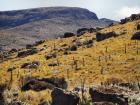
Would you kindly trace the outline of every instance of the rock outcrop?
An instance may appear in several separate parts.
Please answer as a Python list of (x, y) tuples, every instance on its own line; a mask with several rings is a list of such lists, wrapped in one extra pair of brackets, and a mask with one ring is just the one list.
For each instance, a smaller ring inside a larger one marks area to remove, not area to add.
[(131, 39), (134, 40), (140, 40), (140, 32), (136, 32), (132, 37)]
[(61, 89), (57, 88), (54, 88), (54, 89), (51, 94), (52, 98), (52, 104), (50, 105), (78, 105), (80, 98), (74, 93), (66, 92)]
[(65, 32), (63, 38), (67, 38), (75, 36), (75, 34), (70, 32), (66, 32), (66, 34)]
[(72, 45), (69, 49), (71, 51), (77, 51), (77, 46), (76, 45)]
[(134, 21), (135, 20), (139, 20), (140, 18), (140, 14), (132, 14), (131, 16), (121, 20), (120, 24), (124, 24), (128, 22)]
[(140, 24), (137, 25), (137, 30), (140, 30)]
[(96, 35), (96, 39), (97, 41), (101, 41), (109, 38), (119, 36), (114, 32), (103, 33), (97, 32)]
[(93, 88), (90, 88), (89, 91), (90, 94), (93, 102), (111, 102), (115, 104), (116, 103), (119, 105), (128, 105), (128, 98), (123, 97), (123, 95), (119, 95), (114, 93), (105, 93)]
[(40, 64), (39, 61), (32, 61), (34, 62), (23, 63), (25, 64), (21, 65), (21, 68), (28, 69), (37, 69)]
[(67, 87), (67, 83), (65, 79), (63, 78), (57, 78), (51, 77), (53, 78), (48, 78), (36, 79), (27, 80), (29, 81), (26, 83), (25, 82), (22, 88), (23, 91), (34, 90), (35, 91), (39, 91), (43, 90), (48, 89), (52, 90), (53, 89), (56, 87), (64, 89), (68, 88)]
[(77, 35), (78, 37), (86, 33), (87, 32), (91, 33), (96, 32), (96, 29), (92, 28), (81, 28), (77, 30)]
[(53, 59), (51, 58), (56, 58), (57, 57), (56, 53), (51, 53), (45, 56), (46, 60)]
[(18, 57), (24, 57), (35, 54), (39, 51), (35, 48), (32, 49), (26, 50), (27, 51), (18, 52), (17, 58)]

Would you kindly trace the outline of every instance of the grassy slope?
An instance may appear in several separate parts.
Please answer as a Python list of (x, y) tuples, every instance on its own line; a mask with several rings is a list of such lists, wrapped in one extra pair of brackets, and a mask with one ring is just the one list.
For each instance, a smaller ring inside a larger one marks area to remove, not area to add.
[[(14, 78), (13, 87), (17, 86), (19, 82), (18, 81), (18, 77), (25, 75), (29, 75), (41, 77), (48, 77), (53, 76), (62, 77), (66, 77), (69, 83), (69, 88), (80, 85), (81, 79), (85, 78), (87, 86), (92, 85), (97, 85), (101, 83), (99, 82), (104, 82), (108, 79), (116, 78), (121, 81), (127, 82), (131, 82), (136, 81), (136, 79), (140, 78), (140, 52), (137, 56), (136, 50), (136, 46), (135, 41), (130, 40), (131, 37), (136, 30), (136, 24), (140, 21), (136, 21), (134, 22), (130, 22), (126, 24), (122, 25), (118, 25), (111, 27), (103, 29), (102, 32), (106, 32), (113, 31), (120, 33), (125, 30), (127, 30), (127, 33), (116, 38), (112, 38), (99, 42), (94, 42), (94, 46), (90, 48), (83, 48), (81, 47), (76, 51), (68, 55), (63, 55), (63, 52), (58, 52), (59, 56), (57, 58), (51, 59), (47, 61), (46, 60), (44, 56), (51, 52), (52, 47), (53, 48), (55, 42), (55, 47), (58, 49), (64, 44), (72, 45), (72, 40), (77, 39), (77, 37), (75, 37), (64, 39), (60, 39), (47, 41), (40, 45), (36, 47), (39, 49), (44, 48), (45, 50), (38, 52), (40, 53), (23, 58), (15, 58), (11, 60), (6, 61), (0, 64), (0, 75), (1, 83), (9, 80), (10, 78), (10, 74), (5, 71), (10, 67), (16, 67), (16, 70), (14, 70)], [(31, 61), (40, 61), (41, 65), (39, 66), (38, 70), (31, 70), (30, 74), (27, 69), (26, 71), (25, 69), (26, 73), (24, 73), (24, 69), (21, 69), (20, 66), (24, 63), (28, 62)], [(80, 42), (81, 41), (93, 38), (95, 33), (91, 34), (87, 33), (83, 36), (79, 37)], [(78, 66), (79, 70), (75, 70), (71, 65), (73, 61), (73, 57), (75, 58), (74, 59), (78, 60)], [(43, 98), (47, 93), (44, 92), (34, 93), (31, 92), (33, 91), (29, 91), (28, 94), (29, 94), (37, 98), (39, 93), (40, 93)], [(53, 67), (49, 67), (48, 65), (49, 63), (57, 61), (57, 60), (61, 63), (60, 66)], [(109, 54), (112, 58), (106, 62), (104, 57), (108, 56)], [(124, 47), (126, 43), (127, 47), (127, 52), (125, 55), (124, 51)], [(101, 56), (101, 61), (99, 64), (98, 57)], [(83, 58), (85, 59), (85, 65), (82, 64)], [(103, 74), (101, 74), (101, 70), (103, 67)], [(47, 47), (49, 48), (42, 47), (45, 45), (49, 46)], [(106, 53), (106, 47), (108, 47), (108, 51)], [(20, 76), (16, 77), (19, 72)], [(138, 46), (140, 49), (140, 44)], [(33, 95), (31, 94), (35, 94), (37, 95)], [(38, 102), (38, 100), (35, 101)], [(21, 93), (24, 94), (26, 93)]]

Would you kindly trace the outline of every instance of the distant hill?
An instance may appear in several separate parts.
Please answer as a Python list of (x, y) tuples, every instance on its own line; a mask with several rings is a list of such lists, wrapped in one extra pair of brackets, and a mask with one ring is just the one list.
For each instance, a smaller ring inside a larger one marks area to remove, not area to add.
[(98, 19), (97, 15), (94, 13), (86, 9), (74, 7), (48, 7), (46, 8), (38, 8), (32, 9), (20, 10), (10, 11), (0, 12), (0, 47), (9, 48), (19, 47), (17, 48), (23, 47), (27, 44), (34, 43), (35, 41), (44, 39), (49, 38), (56, 38), (63, 35), (65, 31), (66, 32), (75, 32), (78, 30), (77, 29), (85, 27), (87, 28), (94, 27), (104, 27), (115, 21), (110, 20), (106, 21), (105, 21)]
[(113, 23), (117, 23), (119, 22), (109, 19), (105, 18), (101, 18), (100, 21), (103, 23), (111, 24)]

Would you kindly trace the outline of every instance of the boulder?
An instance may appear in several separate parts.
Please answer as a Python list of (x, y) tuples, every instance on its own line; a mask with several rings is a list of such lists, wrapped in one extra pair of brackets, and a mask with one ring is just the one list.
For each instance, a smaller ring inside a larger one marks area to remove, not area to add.
[(123, 97), (123, 95), (120, 95), (112, 93), (105, 93), (93, 88), (90, 88), (89, 91), (89, 95), (90, 93), (93, 102), (111, 102), (115, 104), (116, 103), (119, 105), (128, 105), (128, 98)]
[(81, 28), (77, 30), (77, 35), (78, 37), (86, 33), (87, 32), (89, 32), (89, 29), (87, 28)]
[(132, 21), (140, 19), (140, 14), (132, 14), (130, 17), (130, 18)]
[(137, 25), (137, 30), (140, 30), (140, 24)]
[(54, 89), (51, 94), (52, 98), (52, 104), (50, 105), (78, 105), (80, 98), (78, 97), (79, 96), (74, 93), (66, 92), (61, 89), (57, 88), (54, 88)]
[(32, 48), (34, 49), (30, 49), (25, 51), (18, 52), (17, 58), (18, 57), (24, 57), (35, 54), (39, 51), (35, 48)]
[(66, 32), (66, 34), (65, 32), (63, 38), (67, 38), (75, 36), (75, 34), (70, 32)]
[(23, 91), (34, 90), (35, 91), (39, 91), (47, 89), (53, 89), (55, 86), (53, 84), (45, 82), (46, 81), (40, 81), (36, 79), (31, 79), (33, 80), (28, 81), (22, 88)]
[(69, 50), (72, 51), (77, 51), (77, 46), (76, 45), (72, 45)]
[(43, 78), (39, 80), (42, 81), (43, 81), (54, 84), (56, 87), (64, 89), (67, 89), (68, 84), (67, 83), (65, 79), (66, 78), (61, 77), (63, 78), (52, 77), (50, 78)]
[(51, 58), (56, 58), (57, 57), (56, 53), (51, 53), (45, 56), (46, 60), (53, 59)]
[(32, 79), (27, 81), (27, 82), (23, 84), (22, 89), (24, 91), (32, 90), (37, 91), (45, 90), (46, 89), (50, 89), (51, 90), (55, 88), (56, 87), (64, 89), (68, 88), (67, 87), (67, 83), (65, 79), (63, 78), (56, 78), (52, 77), (50, 78), (44, 78), (40, 79), (34, 78)]
[(93, 44), (93, 40), (87, 40), (82, 43), (85, 45)]
[(131, 16), (121, 20), (120, 24), (124, 24), (128, 22), (134, 21), (135, 20), (139, 20), (140, 18), (140, 14), (132, 14)]
[(112, 37), (117, 37), (118, 35), (114, 32), (103, 33), (97, 32), (96, 35), (96, 39), (97, 41), (101, 41)]
[(77, 35), (78, 37), (88, 32), (91, 33), (96, 32), (96, 29), (92, 28), (81, 28), (77, 30)]
[(87, 40), (83, 42), (83, 46), (84, 45), (88, 48), (92, 47), (93, 45), (93, 40)]
[(124, 24), (128, 22), (129, 21), (131, 20), (128, 18), (126, 18), (124, 19), (119, 20), (121, 21), (120, 24)]
[(136, 32), (132, 37), (131, 40), (140, 40), (140, 32)]
[(34, 61), (32, 62), (24, 63), (22, 66), (21, 64), (21, 68), (28, 69), (34, 69), (39, 68), (37, 67), (41, 64), (40, 63), (39, 61)]

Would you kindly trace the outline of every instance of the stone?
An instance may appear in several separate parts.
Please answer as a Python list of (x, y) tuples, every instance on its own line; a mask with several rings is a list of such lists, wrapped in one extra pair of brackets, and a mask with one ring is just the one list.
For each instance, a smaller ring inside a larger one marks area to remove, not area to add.
[(113, 37), (117, 37), (118, 35), (114, 32), (103, 33), (97, 32), (96, 35), (96, 40), (98, 41), (102, 41), (109, 38)]
[(120, 95), (112, 93), (105, 93), (93, 88), (90, 88), (89, 91), (90, 96), (91, 94), (92, 102), (111, 102), (115, 104), (117, 103), (119, 105), (128, 105), (128, 98), (123, 97), (123, 95)]
[(77, 51), (77, 46), (76, 45), (72, 45), (70, 48), (70, 51)]
[(52, 104), (50, 105), (78, 105), (80, 99), (78, 95), (74, 93), (70, 92), (72, 93), (68, 92), (66, 92), (61, 89), (57, 88), (54, 88), (54, 89), (51, 94), (52, 98)]
[(53, 59), (51, 58), (56, 58), (58, 56), (54, 53), (51, 53), (45, 56), (46, 60)]
[(28, 69), (37, 69), (39, 67), (40, 63), (39, 61), (32, 61), (34, 62), (23, 63), (25, 64), (21, 65), (21, 68)]
[(32, 90), (36, 91), (40, 91), (48, 89), (52, 90), (53, 89), (56, 87), (64, 89), (68, 88), (67, 87), (67, 83), (65, 79), (63, 78), (56, 78), (53, 77), (49, 78), (45, 78), (39, 79), (35, 78), (30, 80), (28, 80), (28, 82), (23, 84), (22, 89), (24, 91)]
[(25, 51), (18, 52), (17, 58), (18, 57), (24, 57), (35, 54), (39, 51), (35, 48), (32, 48), (34, 49), (30, 49)]
[(132, 37), (131, 40), (140, 40), (140, 32), (136, 32)]
[(75, 36), (75, 34), (70, 32), (66, 32), (66, 34), (65, 32), (63, 38), (67, 38)]

